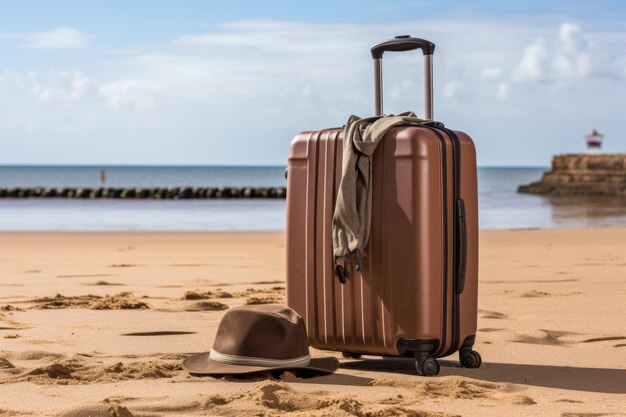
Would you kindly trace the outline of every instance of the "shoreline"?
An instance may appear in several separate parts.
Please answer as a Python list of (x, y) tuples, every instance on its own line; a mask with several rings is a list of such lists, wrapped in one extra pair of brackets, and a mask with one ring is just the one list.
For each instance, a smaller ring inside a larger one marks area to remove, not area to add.
[[(268, 234), (284, 234), (286, 230), (280, 229), (228, 230), (120, 230), (113, 229), (111, 230), (65, 230), (61, 229), (53, 230), (0, 230), (0, 235), (5, 234), (91, 234), (146, 234), (150, 235), (163, 234), (181, 235), (188, 234), (223, 234), (221, 235), (234, 234), (238, 235), (247, 234), (253, 234), (257, 235)], [(571, 226), (536, 227), (532, 226), (526, 227), (492, 228), (479, 229), (479, 233), (488, 232), (507, 232), (530, 231), (569, 230), (579, 230), (583, 231), (597, 229), (623, 229), (626, 233), (626, 225), (619, 224), (615, 225), (597, 225), (584, 226), (577, 225)]]

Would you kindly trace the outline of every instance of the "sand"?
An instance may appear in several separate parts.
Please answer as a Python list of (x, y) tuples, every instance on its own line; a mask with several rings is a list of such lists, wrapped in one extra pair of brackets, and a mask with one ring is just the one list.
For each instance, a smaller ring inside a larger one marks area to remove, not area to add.
[[(483, 355), (483, 368), (476, 370), (459, 368), (456, 355), (442, 360), (440, 377), (417, 377), (411, 360), (366, 357), (362, 360), (341, 360), (342, 366), (334, 375), (303, 380), (286, 373), (282, 380), (259, 378), (240, 380), (190, 377), (180, 366), (185, 355), (210, 349), (218, 322), (228, 308), (243, 304), (284, 303), (284, 234), (272, 233), (0, 233), (0, 416), (52, 415), (57, 416), (271, 415), (442, 416), (626, 416), (626, 228), (481, 231), (479, 326), (476, 349)], [(314, 356), (339, 354), (314, 351)]]

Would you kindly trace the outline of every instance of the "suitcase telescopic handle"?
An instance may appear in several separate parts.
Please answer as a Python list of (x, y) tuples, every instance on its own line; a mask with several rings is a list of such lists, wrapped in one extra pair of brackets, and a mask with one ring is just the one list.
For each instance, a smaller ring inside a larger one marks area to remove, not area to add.
[(414, 38), (409, 35), (399, 35), (394, 38), (375, 45), (371, 48), (371, 53), (374, 60), (375, 102), (375, 115), (383, 115), (382, 57), (385, 51), (396, 52), (409, 51), (419, 49), (422, 51), (424, 57), (425, 91), (425, 119), (429, 120), (433, 120), (433, 81), (432, 77), (433, 61), (433, 57), (435, 46), (432, 42), (418, 38)]

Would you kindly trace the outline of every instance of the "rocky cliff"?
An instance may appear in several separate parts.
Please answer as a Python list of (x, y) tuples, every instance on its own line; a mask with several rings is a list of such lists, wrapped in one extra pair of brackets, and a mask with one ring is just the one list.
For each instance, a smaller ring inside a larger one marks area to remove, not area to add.
[(519, 185), (518, 192), (549, 195), (626, 197), (626, 154), (567, 154), (554, 156), (552, 162), (552, 169), (544, 173), (540, 181), (525, 185)]

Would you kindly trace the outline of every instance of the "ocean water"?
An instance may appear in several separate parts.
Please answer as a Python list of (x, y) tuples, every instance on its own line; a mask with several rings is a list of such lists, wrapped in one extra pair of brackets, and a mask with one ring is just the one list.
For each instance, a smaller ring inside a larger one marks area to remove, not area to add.
[[(140, 200), (74, 200), (52, 199), (0, 199), (0, 230), (7, 231), (65, 230), (85, 231), (284, 231), (285, 215), (285, 200), (168, 200), (162, 201)], [(516, 193), (517, 185), (537, 180), (546, 168), (480, 168), (478, 174), (480, 228), (486, 229), (569, 227), (626, 225), (626, 201), (622, 199), (597, 199), (562, 197), (545, 197)], [(99, 173), (101, 168), (107, 172), (106, 185), (114, 187), (171, 186), (285, 186), (284, 167), (0, 167), (0, 187), (68, 186), (83, 187), (98, 187), (100, 183)]]

